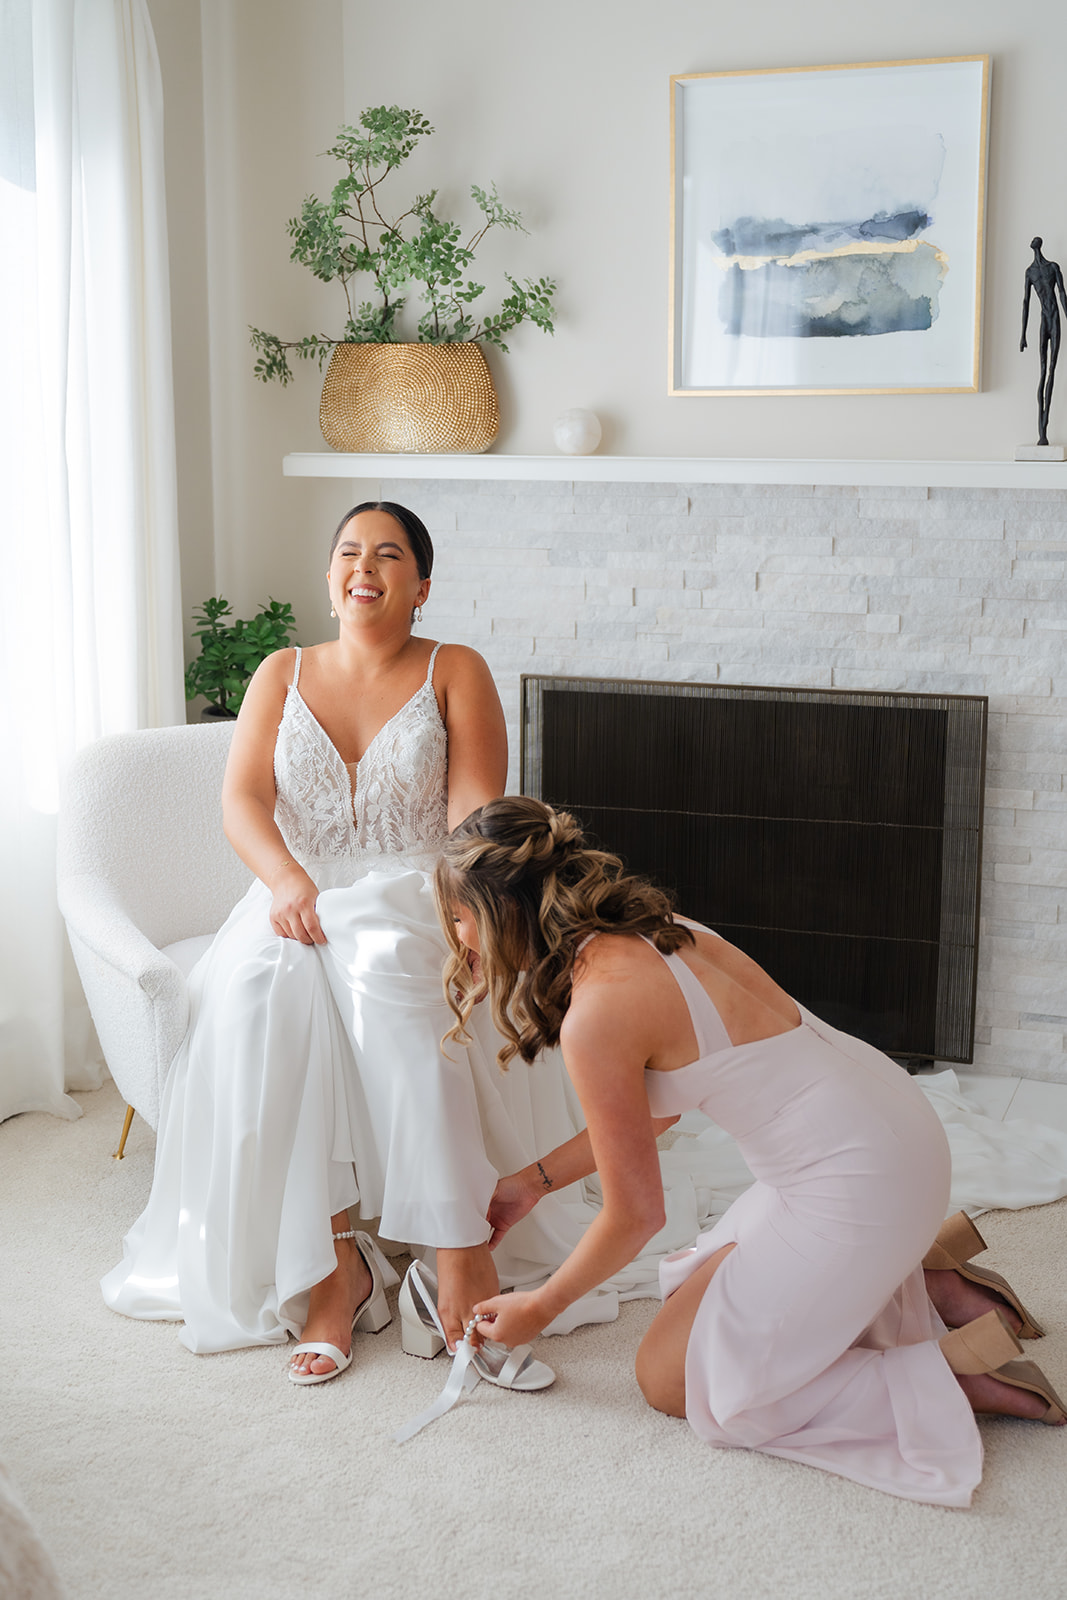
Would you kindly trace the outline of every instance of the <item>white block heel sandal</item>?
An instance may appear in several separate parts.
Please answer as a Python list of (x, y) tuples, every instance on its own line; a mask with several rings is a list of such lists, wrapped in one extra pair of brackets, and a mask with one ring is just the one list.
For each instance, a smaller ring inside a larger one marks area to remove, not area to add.
[[(472, 1342), (473, 1318), (462, 1341), (457, 1345), (449, 1378), (438, 1400), (394, 1435), (395, 1442), (403, 1442), (448, 1410), (483, 1379), (504, 1388), (527, 1391), (543, 1390), (553, 1383), (556, 1375), (547, 1365), (532, 1358), (530, 1345), (520, 1345), (513, 1349), (489, 1340), (476, 1351)], [(406, 1353), (432, 1360), (447, 1343), (437, 1308), (437, 1283), (433, 1272), (417, 1260), (413, 1262), (402, 1284), (399, 1300), (402, 1329), (402, 1347)]]
[[(393, 1320), (385, 1295), (386, 1282), (397, 1282), (396, 1275), (371, 1238), (365, 1232), (349, 1230), (333, 1235), (334, 1239), (354, 1239), (358, 1250), (371, 1276), (371, 1291), (353, 1314), (352, 1331), (378, 1333)], [(340, 1375), (352, 1362), (351, 1348), (347, 1355), (336, 1346), (323, 1340), (299, 1343), (291, 1353), (293, 1357), (306, 1352), (327, 1357), (336, 1363), (333, 1369), (324, 1373), (296, 1372), (290, 1363), (288, 1374), (290, 1381), (297, 1385), (309, 1385), (328, 1381)]]

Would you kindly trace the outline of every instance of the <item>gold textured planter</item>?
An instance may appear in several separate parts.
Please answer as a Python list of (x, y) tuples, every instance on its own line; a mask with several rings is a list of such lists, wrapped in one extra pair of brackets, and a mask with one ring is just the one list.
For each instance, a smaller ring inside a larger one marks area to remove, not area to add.
[(482, 350), (477, 343), (425, 344), (340, 343), (335, 347), (324, 382), (320, 407), (320, 426), (326, 442), (335, 450), (350, 452), (483, 452), (499, 432), (499, 408), (491, 375)]

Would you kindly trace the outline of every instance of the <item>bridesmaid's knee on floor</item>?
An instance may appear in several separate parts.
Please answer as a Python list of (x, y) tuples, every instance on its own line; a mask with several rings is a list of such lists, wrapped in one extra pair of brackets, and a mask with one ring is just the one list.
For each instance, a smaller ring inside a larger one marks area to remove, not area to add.
[(685, 1417), (685, 1387), (684, 1350), (680, 1360), (653, 1328), (647, 1334), (639, 1347), (635, 1362), (635, 1373), (639, 1387), (647, 1403), (653, 1408), (670, 1416)]
[(669, 1415), (682, 1417), (686, 1415), (685, 1392), (685, 1372), (688, 1343), (699, 1305), (715, 1272), (737, 1245), (731, 1242), (713, 1253), (669, 1296), (649, 1327), (638, 1349), (635, 1365), (637, 1381), (646, 1400), (652, 1407)]

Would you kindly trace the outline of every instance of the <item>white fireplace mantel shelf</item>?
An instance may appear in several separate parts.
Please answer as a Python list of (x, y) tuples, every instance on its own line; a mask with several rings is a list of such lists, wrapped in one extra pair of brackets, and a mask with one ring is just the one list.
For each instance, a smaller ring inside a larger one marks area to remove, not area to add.
[(1067, 489), (1067, 462), (888, 460), (745, 459), (587, 455), (524, 456), (497, 454), (368, 454), (327, 451), (291, 453), (283, 457), (283, 474), (292, 477), (333, 477), (354, 480), (407, 479), (529, 481), (808, 485), (997, 489), (1004, 488)]

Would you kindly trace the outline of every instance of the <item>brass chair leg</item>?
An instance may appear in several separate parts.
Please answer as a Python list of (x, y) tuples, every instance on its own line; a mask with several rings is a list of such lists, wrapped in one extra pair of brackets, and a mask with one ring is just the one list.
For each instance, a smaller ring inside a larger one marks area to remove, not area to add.
[(129, 1104), (126, 1109), (125, 1118), (117, 1150), (113, 1154), (113, 1159), (118, 1160), (124, 1159), (124, 1149), (134, 1114), (134, 1108)]

